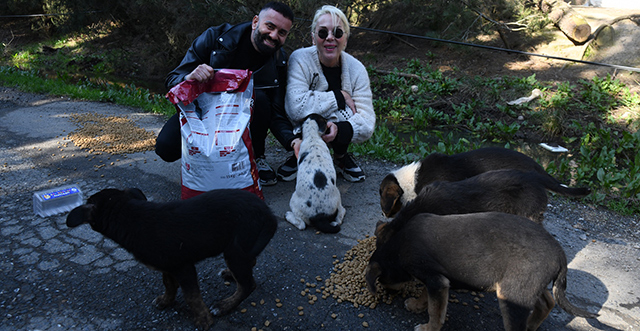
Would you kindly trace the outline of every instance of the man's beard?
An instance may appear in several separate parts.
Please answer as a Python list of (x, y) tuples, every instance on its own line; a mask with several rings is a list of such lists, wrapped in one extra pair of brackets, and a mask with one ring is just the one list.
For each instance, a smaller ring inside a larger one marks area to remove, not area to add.
[[(271, 55), (275, 52), (282, 47), (278, 40), (274, 40), (270, 38), (268, 34), (260, 34), (259, 30), (255, 30), (254, 35), (253, 33), (254, 42), (257, 48), (258, 52), (265, 55)], [(264, 43), (265, 40), (270, 40), (274, 44), (273, 48)]]

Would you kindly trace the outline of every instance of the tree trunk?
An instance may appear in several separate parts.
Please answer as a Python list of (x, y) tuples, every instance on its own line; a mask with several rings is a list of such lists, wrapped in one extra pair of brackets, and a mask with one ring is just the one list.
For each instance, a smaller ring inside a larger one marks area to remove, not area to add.
[(577, 44), (583, 44), (588, 40), (591, 34), (591, 27), (584, 18), (573, 10), (568, 4), (561, 0), (541, 0), (539, 5), (541, 10), (548, 15), (549, 19), (572, 41)]

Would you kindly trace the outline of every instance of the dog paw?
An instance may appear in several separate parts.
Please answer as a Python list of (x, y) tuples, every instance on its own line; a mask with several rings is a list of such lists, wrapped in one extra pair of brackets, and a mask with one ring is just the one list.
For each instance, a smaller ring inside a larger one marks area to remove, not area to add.
[(421, 313), (425, 311), (427, 307), (427, 305), (421, 302), (416, 298), (409, 298), (405, 300), (404, 304), (406, 309), (411, 312), (416, 313)]
[(428, 323), (424, 324), (420, 324), (414, 327), (414, 331), (440, 331), (441, 329), (441, 325), (439, 326), (435, 324), (431, 323)]
[(166, 308), (172, 304), (173, 302), (174, 301), (169, 299), (164, 295), (162, 295), (157, 297), (153, 300), (153, 304), (157, 309), (162, 310)]
[(285, 218), (286, 220), (300, 230), (304, 230), (306, 227), (306, 223), (302, 220), (296, 217), (293, 212), (290, 211), (286, 213)]
[(208, 330), (210, 326), (214, 323), (213, 315), (209, 313), (196, 317), (195, 324), (198, 330)]
[(219, 276), (223, 278), (223, 280), (231, 282), (231, 281), (235, 282), (235, 279), (232, 272), (227, 268), (222, 270), (218, 273)]

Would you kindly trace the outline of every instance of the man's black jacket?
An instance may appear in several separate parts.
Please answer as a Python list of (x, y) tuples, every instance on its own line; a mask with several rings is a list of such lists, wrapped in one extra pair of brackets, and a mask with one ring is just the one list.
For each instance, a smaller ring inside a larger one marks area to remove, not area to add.
[[(225, 24), (215, 27), (211, 27), (194, 40), (180, 64), (168, 74), (165, 80), (165, 84), (168, 89), (182, 82), (186, 76), (190, 73), (199, 65), (205, 63), (215, 69), (230, 68), (231, 64), (238, 56), (239, 43), (244, 35), (251, 32), (251, 21), (235, 25)], [(294, 138), (292, 130), (292, 125), (287, 116), (284, 106), (284, 99), (286, 90), (288, 54), (281, 48), (271, 56), (261, 68), (253, 72), (255, 101), (254, 111), (269, 111), (271, 115), (270, 129), (273, 134), (287, 150), (291, 150), (291, 142)], [(270, 109), (259, 109), (266, 104), (259, 100), (269, 100)], [(235, 69), (249, 69), (247, 64), (247, 68), (232, 68)]]

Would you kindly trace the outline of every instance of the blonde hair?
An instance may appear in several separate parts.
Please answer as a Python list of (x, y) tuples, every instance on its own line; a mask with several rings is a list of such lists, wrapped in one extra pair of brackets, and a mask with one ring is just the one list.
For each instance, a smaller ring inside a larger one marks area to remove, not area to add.
[(326, 14), (330, 14), (333, 22), (336, 27), (340, 21), (341, 23), (347, 38), (350, 36), (350, 26), (346, 16), (340, 9), (334, 6), (329, 5), (325, 5), (318, 9), (315, 14), (311, 26), (311, 33), (315, 35), (315, 31), (317, 24), (318, 19), (322, 16)]

